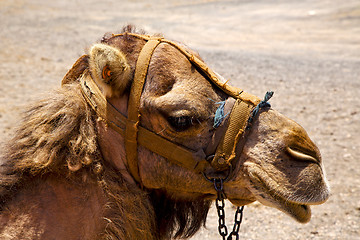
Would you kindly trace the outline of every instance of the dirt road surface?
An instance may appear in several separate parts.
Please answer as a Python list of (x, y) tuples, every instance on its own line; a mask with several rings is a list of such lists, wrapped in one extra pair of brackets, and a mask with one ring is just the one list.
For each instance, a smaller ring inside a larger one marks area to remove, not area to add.
[[(95, 1), (65, 0), (59, 1), (37, 0), (0, 0), (0, 141), (6, 141), (24, 106), (41, 94), (59, 86), (62, 78), (78, 57), (93, 43), (97, 41), (107, 32), (118, 32), (126, 23), (132, 23), (151, 33), (161, 32), (168, 38), (181, 41), (198, 51), (210, 66), (227, 78), (231, 79), (231, 83), (261, 97), (269, 89), (276, 92), (271, 102), (273, 107), (301, 124), (320, 148), (333, 194), (325, 204), (313, 207), (313, 219), (306, 225), (300, 224), (277, 210), (255, 203), (245, 207), (245, 214), (241, 230), (241, 239), (360, 239), (360, 168), (359, 163), (360, 143), (360, 0), (323, 0), (315, 1), (277, 0), (273, 1), (259, 0), (250, 1), (162, 0), (157, 1), (135, 0), (113, 0)], [(193, 239), (218, 239), (216, 213), (213, 207), (208, 218), (207, 228), (200, 231)], [(227, 223), (231, 226), (234, 210), (227, 201)]]

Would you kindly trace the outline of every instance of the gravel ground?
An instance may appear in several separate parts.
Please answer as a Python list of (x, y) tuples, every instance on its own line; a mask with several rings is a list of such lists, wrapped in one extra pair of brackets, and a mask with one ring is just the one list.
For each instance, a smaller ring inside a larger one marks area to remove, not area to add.
[[(239, 86), (247, 91), (262, 97), (266, 90), (272, 89), (275, 93), (271, 101), (273, 107), (301, 124), (320, 148), (332, 190), (332, 196), (325, 204), (313, 207), (313, 217), (309, 224), (301, 225), (277, 210), (255, 203), (245, 207), (244, 221), (241, 227), (241, 239), (360, 239), (360, 170), (358, 158), (360, 151), (360, 76), (360, 0), (276, 1), (255, 0), (251, 1), (161, 0), (157, 1), (135, 0), (118, 1), (110, 0), (100, 1), (90, 0), (86, 1), (72, 0), (53, 1), (43, 0), (0, 0), (0, 141), (6, 141), (22, 110), (26, 104), (59, 85), (62, 78), (78, 57), (93, 43), (97, 41), (107, 32), (116, 32), (129, 22), (151, 33), (162, 32), (166, 37), (181, 41), (198, 51), (210, 66), (231, 80), (232, 84)], [(216, 212), (212, 209), (208, 218), (207, 228), (200, 231), (193, 239), (218, 239)], [(234, 210), (227, 201), (227, 223), (231, 225)]]

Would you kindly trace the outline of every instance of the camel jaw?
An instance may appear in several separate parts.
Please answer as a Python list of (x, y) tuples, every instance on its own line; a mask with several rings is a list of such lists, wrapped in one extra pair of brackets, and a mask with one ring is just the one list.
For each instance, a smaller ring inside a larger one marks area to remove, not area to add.
[(311, 210), (310, 205), (316, 205), (324, 203), (328, 199), (329, 195), (329, 189), (326, 185), (323, 191), (320, 192), (316, 198), (311, 199), (306, 196), (294, 196), (289, 193), (280, 187), (280, 185), (274, 181), (261, 168), (254, 164), (247, 164), (247, 169), (249, 176), (250, 183), (249, 185), (249, 189), (255, 196), (257, 200), (263, 204), (277, 209), (289, 215), (296, 220), (301, 223), (306, 223), (310, 221), (311, 217)]

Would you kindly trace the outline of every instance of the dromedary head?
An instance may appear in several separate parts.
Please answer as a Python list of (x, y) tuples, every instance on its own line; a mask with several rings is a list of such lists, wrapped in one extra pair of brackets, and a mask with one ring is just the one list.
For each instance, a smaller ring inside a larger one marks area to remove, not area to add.
[[(327, 199), (329, 193), (321, 157), (318, 149), (301, 126), (270, 108), (265, 108), (257, 117), (248, 133), (240, 158), (236, 162), (232, 176), (224, 185), (224, 191), (229, 200), (236, 205), (243, 205), (257, 200), (264, 204), (277, 208), (288, 213), (300, 222), (307, 222), (310, 218), (310, 205), (322, 203)], [(207, 148), (215, 131), (214, 124), (215, 113), (220, 103), (229, 97), (219, 89), (176, 48), (166, 43), (160, 43), (152, 55), (140, 104), (141, 125), (155, 133), (196, 152)], [(90, 71), (112, 104), (125, 115), (127, 114), (128, 88), (133, 78), (136, 59), (144, 41), (127, 35), (105, 39), (102, 44), (94, 45), (90, 51)], [(213, 185), (202, 175), (177, 165), (139, 145), (138, 163), (141, 182), (145, 188), (162, 190), (174, 198), (191, 199), (202, 197), (214, 199), (216, 195)], [(105, 159), (122, 169), (127, 166), (123, 138), (112, 129), (100, 122), (99, 127), (101, 148), (103, 149)], [(109, 81), (101, 74), (108, 67), (113, 73), (114, 80)], [(214, 172), (209, 165), (203, 172)]]
[[(105, 36), (101, 43), (93, 45), (88, 54), (79, 59), (63, 80), (63, 88), (80, 96), (87, 107), (82, 111), (89, 111), (95, 120), (96, 141), (98, 145), (102, 164), (110, 164), (117, 174), (127, 185), (137, 189), (153, 199), (160, 196), (185, 205), (173, 205), (172, 210), (163, 202), (152, 202), (155, 214), (163, 208), (167, 211), (189, 211), (184, 209), (191, 208), (193, 218), (205, 218), (209, 207), (208, 202), (216, 199), (218, 194), (214, 187), (213, 179), (223, 179), (223, 195), (235, 205), (242, 206), (257, 201), (285, 212), (300, 222), (308, 222), (311, 216), (310, 205), (322, 204), (329, 197), (329, 190), (319, 150), (301, 126), (272, 109), (264, 103), (257, 114), (251, 112), (260, 101), (256, 98), (245, 93), (237, 92), (249, 108), (244, 127), (236, 130), (232, 143), (233, 153), (231, 161), (218, 156), (217, 148), (226, 131), (232, 134), (227, 127), (231, 121), (231, 110), (235, 104), (230, 94), (235, 92), (220, 76), (196, 63), (200, 58), (196, 53), (179, 44), (175, 46), (160, 38), (150, 57), (138, 103), (129, 104), (134, 87), (140, 52), (149, 40), (148, 36), (125, 34)], [(178, 215), (176, 220), (181, 234), (189, 237), (199, 228), (196, 224), (190, 230), (186, 226), (187, 217)], [(193, 165), (181, 162), (182, 152), (175, 149), (168, 149), (167, 141), (193, 154), (195, 161)], [(74, 174), (93, 162), (81, 160), (67, 161), (68, 168)], [(123, 115), (125, 120), (124, 127), (117, 122), (119, 112)], [(171, 213), (160, 216), (167, 221), (173, 221)], [(139, 122), (127, 120), (134, 111)], [(162, 224), (158, 216), (154, 216), (156, 229)], [(100, 98), (93, 86), (94, 81), (101, 91)], [(212, 76), (216, 77), (221, 83), (213, 81)], [(156, 140), (145, 134), (156, 135)], [(108, 102), (101, 102), (102, 95)], [(159, 136), (165, 140), (164, 144), (159, 140)], [(195, 202), (206, 202), (201, 206)], [(251, 122), (246, 121), (249, 117), (253, 118)], [(182, 52), (179, 47), (187, 52)], [(201, 223), (203, 219), (196, 221)]]

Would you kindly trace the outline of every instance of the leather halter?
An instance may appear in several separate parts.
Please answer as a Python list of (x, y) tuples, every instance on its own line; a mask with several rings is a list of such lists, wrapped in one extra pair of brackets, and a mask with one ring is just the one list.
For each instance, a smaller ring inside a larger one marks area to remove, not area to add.
[[(178, 165), (197, 173), (202, 173), (206, 168), (210, 166), (216, 171), (222, 171), (229, 170), (234, 160), (238, 158), (241, 153), (243, 144), (238, 144), (241, 140), (245, 143), (244, 134), (247, 125), (247, 121), (253, 109), (261, 100), (257, 97), (247, 93), (238, 88), (229, 85), (221, 80), (219, 76), (214, 72), (201, 60), (186, 50), (185, 48), (174, 42), (160, 37), (154, 37), (129, 33), (114, 35), (111, 37), (118, 37), (126, 34), (146, 41), (140, 53), (136, 64), (135, 73), (129, 97), (128, 108), (128, 118), (121, 113), (108, 101), (92, 78), (91, 74), (86, 69), (80, 79), (82, 93), (89, 104), (99, 117), (103, 119), (107, 124), (125, 138), (125, 146), (128, 169), (131, 174), (136, 181), (141, 184), (141, 179), (139, 173), (137, 154), (137, 147), (140, 145)], [(211, 82), (230, 97), (236, 99), (223, 131), (216, 130), (214, 136), (221, 135), (219, 140), (215, 140), (212, 144), (216, 151), (205, 154), (204, 150), (195, 151), (186, 147), (173, 142), (145, 128), (140, 125), (140, 100), (147, 74), (148, 69), (153, 52), (160, 43), (165, 43), (170, 45), (178, 50), (194, 65), (204, 73)], [(210, 154), (214, 156), (211, 159), (207, 158)]]

